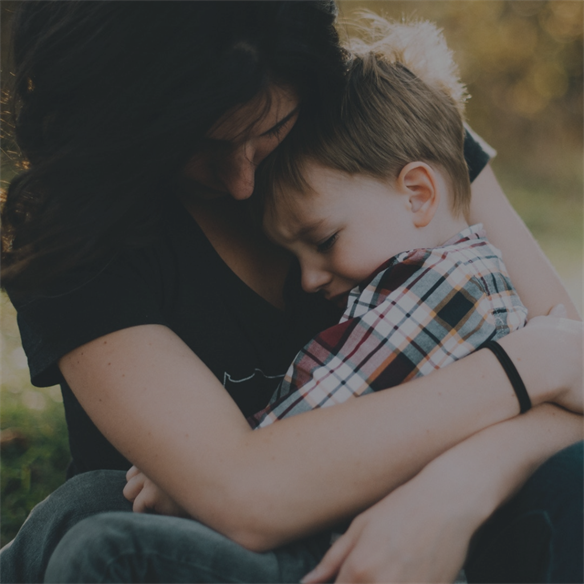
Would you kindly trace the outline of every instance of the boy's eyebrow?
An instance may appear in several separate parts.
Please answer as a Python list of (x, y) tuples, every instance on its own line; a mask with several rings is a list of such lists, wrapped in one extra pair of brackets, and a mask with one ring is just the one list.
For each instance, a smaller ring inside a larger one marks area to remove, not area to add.
[(285, 125), (289, 120), (297, 114), (299, 110), (299, 106), (297, 106), (288, 113), (285, 117), (280, 120), (272, 127), (260, 135), (262, 137), (274, 132)]
[(320, 219), (303, 225), (296, 230), (292, 232), (291, 239), (299, 239), (306, 236), (313, 232), (318, 230), (327, 219)]

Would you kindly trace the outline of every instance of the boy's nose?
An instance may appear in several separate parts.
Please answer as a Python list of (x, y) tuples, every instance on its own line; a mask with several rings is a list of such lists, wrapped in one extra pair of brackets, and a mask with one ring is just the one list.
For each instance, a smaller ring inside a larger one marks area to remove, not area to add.
[(248, 198), (252, 195), (254, 187), (256, 164), (254, 158), (256, 154), (252, 145), (244, 144), (230, 155), (225, 166), (224, 175), (220, 179), (233, 198), (237, 200), (243, 200)]
[(302, 266), (301, 284), (304, 291), (310, 293), (315, 293), (322, 289), (330, 282), (331, 278), (329, 273), (321, 269), (313, 267), (306, 267)]

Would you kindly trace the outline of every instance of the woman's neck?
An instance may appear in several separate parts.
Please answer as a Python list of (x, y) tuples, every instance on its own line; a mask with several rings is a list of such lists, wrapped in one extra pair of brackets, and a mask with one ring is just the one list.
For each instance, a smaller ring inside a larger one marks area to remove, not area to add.
[(207, 238), (218, 254), (230, 269), (248, 286), (267, 301), (281, 310), (284, 306), (283, 293), (284, 283), (289, 270), (291, 257), (286, 251), (270, 242), (260, 228), (252, 222), (248, 201), (236, 201), (228, 197), (210, 200), (197, 199), (183, 195), (179, 199), (198, 224)]

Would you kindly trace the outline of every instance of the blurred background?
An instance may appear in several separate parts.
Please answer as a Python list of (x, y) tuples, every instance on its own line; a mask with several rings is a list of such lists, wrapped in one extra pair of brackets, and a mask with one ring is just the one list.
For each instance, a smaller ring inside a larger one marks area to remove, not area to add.
[[(577, 306), (582, 312), (583, 226), (583, 61), (583, 3), (579, 0), (504, 0), (358, 1), (339, 1), (340, 16), (344, 20), (364, 8), (395, 19), (412, 18), (433, 20), (443, 29), (471, 96), (467, 109), (467, 121), (498, 153), (492, 164), (507, 195), (535, 236), (563, 280)], [(14, 311), (3, 293), (0, 299), (1, 349), (1, 488), (2, 546), (12, 537), (33, 505), (62, 483), (69, 456), (64, 418), (59, 388), (38, 389), (30, 386), (25, 356), (20, 346)], [(4, 91), (10, 82), (9, 45), (11, 16), (17, 2), (2, 0), (2, 82)], [(14, 147), (3, 129), (1, 179), (4, 187), (16, 171)], [(341, 34), (351, 31), (350, 25), (340, 23)]]

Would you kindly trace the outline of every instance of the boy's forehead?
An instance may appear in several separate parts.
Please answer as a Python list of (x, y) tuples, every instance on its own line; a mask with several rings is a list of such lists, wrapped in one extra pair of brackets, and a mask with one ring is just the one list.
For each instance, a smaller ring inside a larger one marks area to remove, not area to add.
[(293, 241), (301, 238), (317, 228), (324, 220), (318, 213), (306, 195), (299, 193), (287, 193), (286, 196), (279, 196), (272, 200), (266, 209), (266, 213), (264, 219), (264, 227), (269, 233), (287, 241)]
[(283, 186), (272, 194), (270, 201), (266, 208), (264, 225), (268, 232), (273, 234), (286, 241), (293, 241), (308, 237), (322, 226), (336, 201), (335, 193), (338, 192), (340, 183), (348, 177), (345, 173), (321, 165), (313, 161), (307, 161), (303, 169), (303, 175), (307, 184), (306, 190), (302, 192)]

